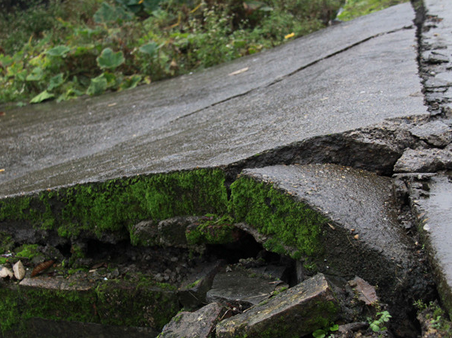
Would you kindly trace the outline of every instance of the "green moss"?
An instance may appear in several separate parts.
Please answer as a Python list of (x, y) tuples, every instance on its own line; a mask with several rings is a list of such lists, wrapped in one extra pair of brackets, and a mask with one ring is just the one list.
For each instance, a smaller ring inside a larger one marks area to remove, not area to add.
[(73, 244), (71, 248), (71, 260), (79, 259), (80, 258), (84, 258), (85, 256), (84, 251), (78, 245), (74, 244)]
[(108, 281), (100, 285), (96, 290), (99, 301), (97, 307), (102, 324), (113, 325), (151, 327), (161, 330), (166, 323), (180, 310), (179, 304), (176, 292), (163, 289), (155, 285), (153, 281), (137, 283), (122, 281), (118, 283), (114, 281)]
[[(306, 205), (296, 200), (291, 196), (282, 193), (266, 183), (258, 182), (252, 179), (241, 177), (231, 185), (231, 195), (230, 212), (238, 222), (245, 222), (256, 228), (261, 233), (271, 237), (263, 244), (267, 250), (283, 254), (289, 254), (294, 258), (299, 258), (303, 255), (311, 256), (321, 254), (323, 250), (319, 242), (322, 226), (328, 221), (325, 217), (311, 209)], [(296, 251), (291, 250), (296, 247)]]
[(14, 327), (17, 331), (17, 326), (21, 323), (20, 319), (19, 308), (20, 310), (18, 293), (16, 288), (10, 288), (3, 285), (0, 289), (0, 326), (0, 333), (10, 330)]
[(61, 189), (57, 191), (45, 191), (31, 196), (6, 199), (0, 200), (0, 221), (26, 221), (38, 228), (58, 230), (58, 234), (63, 237), (75, 237), (82, 231), (91, 231), (99, 236), (106, 231), (127, 231), (138, 221), (146, 219), (164, 219), (178, 215), (200, 215), (211, 212), (222, 213), (226, 212), (227, 206), (227, 193), (224, 185), (225, 177), (221, 170), (200, 169), (198, 170), (112, 180), (100, 183), (87, 184)]
[(0, 200), (0, 218), (6, 221), (26, 221), (38, 228), (55, 229), (61, 237), (77, 237), (81, 231), (90, 231), (100, 236), (106, 232), (128, 232), (132, 243), (145, 245), (133, 231), (133, 225), (142, 220), (150, 219), (159, 220), (181, 215), (204, 215), (209, 212), (224, 215), (222, 218), (204, 223), (196, 229), (190, 228), (185, 235), (190, 244), (206, 243), (217, 244), (232, 242), (234, 238), (234, 222), (247, 222), (269, 238), (263, 245), (267, 250), (282, 254), (289, 254), (295, 259), (321, 254), (322, 250), (319, 241), (322, 225), (326, 222), (325, 218), (302, 203), (264, 183), (241, 177), (231, 185), (231, 198), (228, 202), (224, 171), (218, 170), (199, 169), (198, 170), (112, 180), (100, 183), (79, 185), (54, 191), (45, 191), (31, 196)]
[(14, 334), (26, 327), (27, 320), (31, 318), (40, 318), (58, 321), (72, 321), (98, 323), (110, 325), (139, 326), (152, 327), (159, 331), (180, 309), (175, 285), (156, 283), (151, 279), (137, 276), (134, 280), (115, 280), (103, 281), (96, 287), (83, 291), (38, 288), (26, 286), (1, 286), (0, 291), (0, 333), (11, 330)]
[(38, 250), (38, 245), (36, 244), (25, 244), (15, 250), (16, 252), (16, 257), (32, 259), (37, 256), (41, 254), (40, 253)]
[(93, 306), (96, 300), (94, 292), (68, 291), (42, 289), (30, 288), (32, 287), (3, 286), (0, 290), (0, 332), (4, 333), (11, 330), (11, 334), (16, 334), (25, 329), (25, 324), (27, 319), (36, 317), (54, 320), (97, 322)]
[(186, 286), (184, 289), (190, 289), (195, 287), (204, 279), (199, 279), (194, 282)]
[(25, 320), (29, 318), (41, 318), (62, 321), (98, 322), (95, 309), (96, 299), (96, 294), (92, 291), (80, 291), (39, 289), (27, 287), (20, 289), (21, 302), (27, 305), (23, 309), (21, 320)]
[(25, 220), (29, 218), (29, 213), (31, 198), (29, 197), (22, 197), (18, 196), (18, 197), (9, 198), (0, 200), (0, 221), (9, 220), (9, 219), (18, 220)]
[(8, 234), (4, 232), (0, 232), (0, 253), (4, 253), (13, 249), (14, 245), (14, 242), (11, 236)]
[(212, 244), (224, 244), (231, 243), (235, 241), (237, 229), (234, 225), (234, 220), (231, 216), (227, 215), (220, 217), (213, 215), (210, 220), (201, 221), (197, 227), (188, 228), (185, 234), (187, 241), (189, 245)]

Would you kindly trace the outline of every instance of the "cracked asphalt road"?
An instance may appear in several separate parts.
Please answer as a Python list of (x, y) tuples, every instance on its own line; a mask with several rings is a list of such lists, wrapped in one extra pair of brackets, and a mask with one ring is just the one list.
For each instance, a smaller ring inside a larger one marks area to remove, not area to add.
[(422, 89), (416, 63), (416, 30), (413, 23), (414, 11), (408, 2), (375, 14), (323, 30), (275, 49), (201, 72), (123, 92), (58, 104), (50, 103), (30, 106), (6, 112), (0, 119), (0, 167), (5, 170), (0, 174), (0, 197), (85, 182), (91, 182), (118, 177), (204, 167), (226, 167), (260, 153), (315, 137), (340, 133), (376, 124), (388, 119), (428, 114), (421, 93)]

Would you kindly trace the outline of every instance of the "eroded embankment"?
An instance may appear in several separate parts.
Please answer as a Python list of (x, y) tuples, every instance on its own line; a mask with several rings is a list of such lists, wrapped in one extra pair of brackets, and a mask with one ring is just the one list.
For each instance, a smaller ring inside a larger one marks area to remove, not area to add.
[[(271, 260), (286, 256), (286, 281), (293, 285), (318, 272), (329, 273), (344, 280), (359, 275), (380, 286), (382, 298), (398, 315), (398, 323), (408, 319), (411, 301), (415, 299), (429, 299), (432, 292), (424, 265), (415, 263), (416, 259), (408, 249), (395, 253), (381, 244), (372, 245), (372, 231), (377, 236), (378, 229), (369, 230), (367, 236), (348, 220), (333, 217), (334, 213), (321, 203), (305, 198), (281, 184), (275, 186), (271, 179), (258, 177), (251, 172), (238, 177), (233, 181), (221, 169), (200, 169), (191, 171), (128, 178), (64, 188), (0, 200), (0, 213), (3, 259), (12, 263), (21, 259), (29, 269), (21, 283), (4, 283), (2, 290), (5, 301), (1, 308), (3, 330), (21, 331), (26, 328), (31, 318), (98, 323), (109, 325), (148, 327), (157, 332), (181, 309), (180, 287), (198, 269), (212, 260), (225, 259), (234, 264), (242, 258), (264, 256)], [(356, 174), (353, 169), (336, 166), (313, 166), (318, 170), (355, 178), (354, 184), (379, 180), (375, 174)], [(392, 212), (393, 204), (388, 196), (391, 191), (389, 180), (379, 184), (386, 193), (378, 203)], [(54, 260), (46, 277), (30, 277), (33, 267)], [(304, 187), (301, 179), (301, 191), (309, 193), (328, 177), (324, 176)], [(330, 202), (343, 197), (319, 193)], [(360, 212), (366, 213), (367, 205), (362, 205)], [(404, 248), (407, 242), (404, 238), (400, 243)], [(357, 189), (351, 186), (344, 189)]]

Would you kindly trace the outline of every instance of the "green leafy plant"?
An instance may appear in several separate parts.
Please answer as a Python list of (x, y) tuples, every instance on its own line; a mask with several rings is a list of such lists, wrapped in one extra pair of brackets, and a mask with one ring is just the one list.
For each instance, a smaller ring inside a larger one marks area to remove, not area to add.
[(418, 314), (425, 318), (432, 328), (438, 331), (438, 336), (442, 336), (447, 337), (451, 336), (452, 332), (452, 326), (451, 322), (447, 319), (447, 315), (443, 309), (439, 305), (437, 301), (432, 301), (427, 304), (422, 301), (423, 300), (419, 300), (414, 303), (414, 305), (418, 310)]
[(344, 0), (273, 0), (251, 1), (223, 0), (213, 1), (191, 0), (48, 0), (45, 6), (38, 1), (31, 0), (29, 9), (0, 13), (0, 103), (15, 101), (22, 105), (26, 102), (37, 103), (53, 99), (61, 101), (85, 95), (97, 95), (107, 91), (119, 91), (204, 68), (280, 45), (290, 39), (310, 33), (327, 25), (342, 4)]
[(102, 52), (100, 56), (96, 59), (99, 67), (102, 69), (112, 69), (116, 68), (125, 62), (124, 56), (122, 52), (116, 52), (115, 54), (111, 48), (107, 48), (102, 51)]
[(380, 312), (377, 312), (376, 317), (377, 315), (377, 319), (373, 320), (369, 317), (368, 320), (370, 327), (373, 332), (379, 332), (387, 330), (388, 329), (384, 326), (387, 321), (388, 323), (391, 317), (392, 319), (392, 317), (388, 311), (384, 311)]
[(339, 327), (339, 325), (335, 324), (325, 329), (319, 329), (313, 332), (312, 335), (315, 338), (322, 338), (334, 336), (335, 335), (329, 335), (329, 332), (333, 332), (338, 331)]

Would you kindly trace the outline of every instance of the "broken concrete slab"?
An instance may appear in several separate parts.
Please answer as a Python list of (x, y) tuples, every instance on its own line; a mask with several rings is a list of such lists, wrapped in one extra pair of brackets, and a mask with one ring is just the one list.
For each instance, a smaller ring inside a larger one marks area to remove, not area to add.
[(452, 150), (450, 145), (444, 149), (435, 148), (421, 149), (407, 149), (394, 165), (394, 172), (399, 173), (433, 173), (439, 171), (452, 169)]
[[(2, 156), (0, 196), (4, 196), (84, 182), (141, 174), (226, 165), (254, 156), (258, 153), (321, 135), (335, 134), (381, 122), (385, 119), (427, 113), (422, 104), (421, 89), (417, 72), (415, 42), (415, 29), (402, 29), (410, 24), (414, 13), (408, 3), (371, 16), (370, 21), (360, 19), (293, 42), (273, 51), (234, 62), (215, 69), (127, 92), (62, 104), (59, 112), (53, 103), (29, 107), (6, 114), (2, 119)], [(232, 70), (249, 66), (251, 70), (234, 77), (229, 75)], [(251, 74), (261, 79), (255, 82)], [(279, 55), (284, 53), (284, 61)]]
[(438, 175), (419, 181), (423, 184), (415, 184), (419, 180), (415, 180), (409, 185), (412, 192), (412, 204), (417, 216), (418, 222), (418, 229), (427, 248), (429, 255), (429, 259), (433, 267), (434, 275), (440, 295), (442, 301), (450, 316), (452, 315), (452, 252), (450, 243), (451, 233), (450, 221), (452, 217), (452, 188), (451, 177), (448, 175)]
[(330, 286), (325, 278), (321, 273), (314, 277), (269, 299), (243, 313), (222, 321), (216, 326), (216, 337), (221, 338), (229, 338), (246, 336), (251, 338), (266, 337), (294, 337), (303, 336), (313, 332), (317, 329), (326, 327), (336, 319), (339, 305)]
[(452, 128), (444, 122), (437, 120), (439, 121), (434, 121), (421, 125), (415, 127), (410, 130), (410, 133), (419, 138), (425, 141), (433, 146), (440, 147), (444, 147), (451, 143), (452, 139)]
[(287, 285), (281, 281), (268, 278), (263, 278), (262, 276), (247, 270), (233, 270), (231, 271), (225, 271), (218, 273), (215, 277), (211, 288), (207, 293), (206, 298), (207, 302), (219, 302), (243, 310), (257, 304), (270, 297), (274, 292), (282, 287), (287, 287)]
[[(238, 219), (257, 229), (267, 237), (263, 239), (265, 249), (304, 260), (303, 265), (305, 276), (311, 270), (334, 274), (348, 279), (358, 275), (380, 288), (383, 297), (389, 301), (391, 306), (396, 306), (422, 298), (431, 287), (411, 251), (413, 244), (399, 225), (393, 197), (391, 180), (365, 171), (329, 164), (322, 165), (308, 165), (276, 166), (244, 170), (240, 178), (232, 185), (233, 211)], [(291, 205), (289, 199), (297, 201), (296, 205)]]
[(184, 281), (178, 289), (179, 299), (181, 303), (185, 309), (192, 309), (198, 307), (202, 304), (207, 304), (206, 296), (207, 292), (211, 289), (215, 276), (220, 270), (220, 268), (226, 263), (222, 260), (219, 260), (204, 267), (201, 271), (190, 276)]
[(174, 317), (163, 329), (158, 338), (178, 338), (182, 337), (187, 338), (210, 338), (215, 329), (217, 323), (225, 311), (224, 307), (218, 303), (211, 303), (194, 312), (181, 312)]

